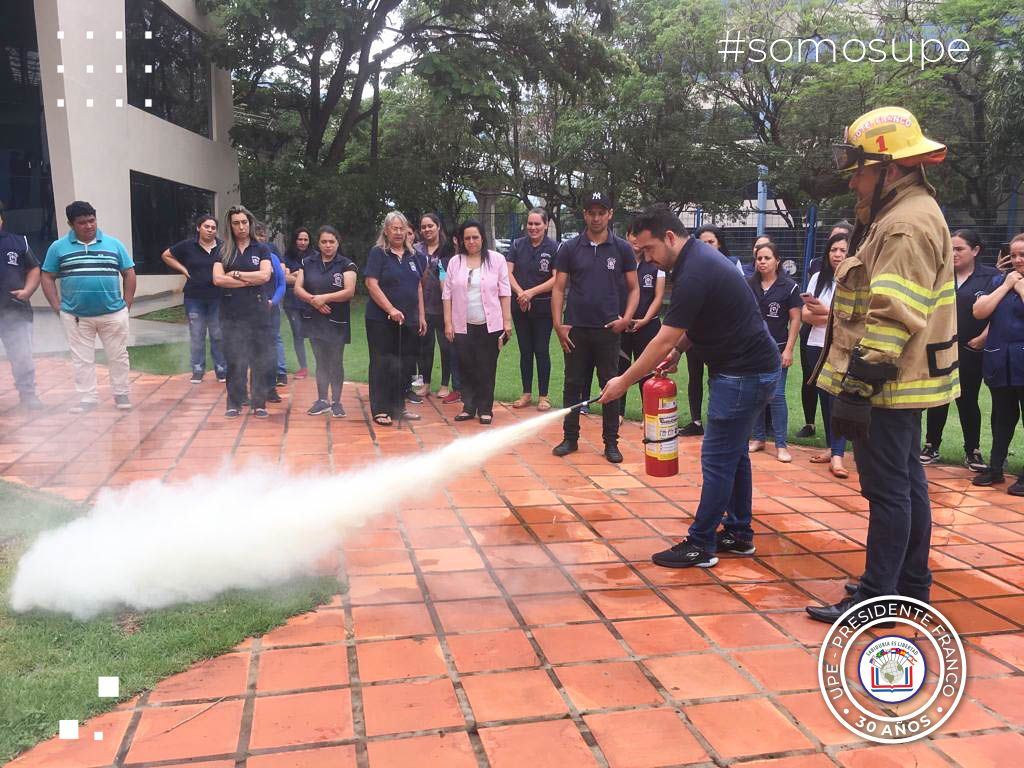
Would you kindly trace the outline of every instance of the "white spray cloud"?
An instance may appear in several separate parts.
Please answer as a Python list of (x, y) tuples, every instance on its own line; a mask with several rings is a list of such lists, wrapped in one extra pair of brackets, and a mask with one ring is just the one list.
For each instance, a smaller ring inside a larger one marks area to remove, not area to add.
[(314, 571), (317, 561), (337, 548), (345, 535), (379, 513), (396, 510), (402, 502), (426, 497), (456, 476), (478, 466), (519, 441), (536, 435), (545, 425), (563, 417), (564, 409), (458, 440), (429, 453), (382, 461), (345, 475), (289, 474), (276, 467), (251, 467), (244, 470), (197, 477), (180, 486), (145, 480), (122, 489), (104, 489), (90, 513), (39, 536), (19, 562), (9, 596), (12, 609), (18, 612), (40, 609), (69, 614), (82, 620), (123, 607), (141, 610), (156, 609), (179, 603), (204, 601), (233, 588), (265, 588)]

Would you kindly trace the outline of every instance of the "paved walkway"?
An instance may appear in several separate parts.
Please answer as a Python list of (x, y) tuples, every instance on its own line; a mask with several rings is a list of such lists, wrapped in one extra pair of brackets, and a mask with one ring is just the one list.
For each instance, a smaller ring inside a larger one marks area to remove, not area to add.
[[(623, 427), (624, 465), (610, 466), (599, 454), (600, 420), (589, 418), (580, 452), (562, 461), (549, 456), (560, 429), (550, 429), (434, 495), (382, 516), (346, 542), (340, 566), (348, 589), (328, 605), (165, 681), (119, 709), (83, 725), (82, 734), (103, 730), (104, 740), (47, 741), (15, 761), (14, 766), (250, 768), (510, 767), (725, 765), (766, 766), (1009, 766), (1024, 752), (1024, 502), (997, 490), (972, 488), (965, 469), (929, 467), (934, 519), (934, 603), (954, 622), (968, 648), (970, 680), (959, 710), (937, 735), (909, 745), (879, 747), (859, 740), (834, 721), (818, 693), (814, 660), (826, 627), (804, 617), (804, 604), (841, 597), (843, 581), (861, 571), (867, 518), (855, 479), (836, 481), (800, 448), (789, 466), (764, 453), (754, 456), (757, 556), (724, 559), (712, 570), (669, 571), (650, 565), (648, 557), (684, 532), (699, 494), (699, 439), (684, 440), (680, 475), (656, 481), (643, 475), (638, 426)], [(339, 469), (387, 455), (417, 452), (482, 428), (452, 423), (456, 407), (420, 406), (426, 418), (412, 429), (371, 429), (365, 420), (364, 387), (346, 387), (347, 420), (312, 419), (301, 412), (312, 398), (311, 382), (294, 383), (270, 420), (222, 420), (223, 390), (213, 382), (191, 387), (185, 377), (135, 376), (135, 412), (120, 415), (110, 404), (83, 418), (56, 411), (31, 421), (13, 409), (13, 395), (0, 395), (0, 476), (75, 499), (89, 499), (100, 487), (156, 477), (172, 483), (208, 469), (212, 460), (258, 456), (289, 466)], [(70, 382), (67, 361), (41, 360), (41, 382)], [(42, 391), (44, 401), (69, 402), (69, 384)], [(497, 425), (520, 415), (503, 407), (496, 412)], [(9, 372), (0, 366), (0, 392), (10, 393)]]

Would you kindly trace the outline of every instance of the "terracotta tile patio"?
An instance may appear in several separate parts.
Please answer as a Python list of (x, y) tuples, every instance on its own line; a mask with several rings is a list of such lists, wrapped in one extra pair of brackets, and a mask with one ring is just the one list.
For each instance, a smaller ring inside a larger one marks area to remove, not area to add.
[[(803, 605), (841, 597), (843, 582), (862, 568), (867, 519), (855, 476), (842, 483), (808, 461), (809, 451), (796, 448), (793, 464), (779, 464), (769, 453), (754, 456), (757, 556), (723, 559), (714, 570), (670, 571), (649, 564), (648, 556), (684, 531), (699, 496), (699, 439), (683, 440), (680, 475), (660, 480), (644, 476), (637, 424), (623, 427), (624, 465), (612, 466), (599, 455), (599, 419), (585, 419), (582, 450), (563, 461), (549, 455), (561, 432), (556, 425), (445, 489), (382, 515), (347, 539), (341, 558), (346, 590), (329, 604), (164, 682), (127, 705), (81, 726), (83, 734), (102, 729), (105, 740), (47, 741), (12, 763), (27, 767), (315, 768), (330, 766), (515, 766), (661, 766), (681, 764), (767, 766), (1000, 766), (1018, 764), (1024, 745), (1024, 503), (998, 490), (974, 489), (966, 469), (928, 467), (934, 510), (934, 603), (953, 620), (970, 651), (971, 678), (959, 711), (939, 733), (914, 744), (881, 747), (859, 740), (834, 721), (817, 692), (814, 660), (826, 627), (804, 618)], [(419, 452), (482, 428), (452, 423), (456, 409), (430, 401), (419, 408), (425, 419), (409, 428), (374, 430), (367, 424), (364, 386), (346, 387), (347, 420), (305, 417), (314, 384), (294, 381), (268, 421), (222, 420), (223, 389), (211, 381), (192, 387), (185, 376), (134, 375), (134, 412), (121, 415), (109, 403), (84, 418), (56, 409), (32, 420), (15, 409), (7, 366), (0, 368), (0, 477), (76, 500), (89, 500), (100, 488), (154, 477), (174, 484), (227, 460), (241, 464), (255, 456), (289, 468), (339, 471), (387, 455)], [(38, 365), (44, 401), (71, 403), (69, 363), (48, 357)], [(498, 426), (521, 415), (502, 406), (495, 415)]]

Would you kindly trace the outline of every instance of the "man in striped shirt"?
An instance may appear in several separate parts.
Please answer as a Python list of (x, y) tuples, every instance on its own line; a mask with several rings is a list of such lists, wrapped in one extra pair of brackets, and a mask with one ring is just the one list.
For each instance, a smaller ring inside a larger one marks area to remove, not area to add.
[(95, 365), (95, 339), (99, 337), (105, 350), (115, 405), (119, 410), (130, 410), (128, 341), (129, 311), (136, 290), (136, 278), (133, 260), (122, 243), (98, 229), (95, 209), (87, 202), (75, 201), (65, 208), (71, 230), (68, 235), (54, 242), (48, 250), (42, 268), (42, 290), (49, 304), (60, 315), (71, 353), (79, 402), (69, 410), (73, 413), (86, 413), (98, 405)]

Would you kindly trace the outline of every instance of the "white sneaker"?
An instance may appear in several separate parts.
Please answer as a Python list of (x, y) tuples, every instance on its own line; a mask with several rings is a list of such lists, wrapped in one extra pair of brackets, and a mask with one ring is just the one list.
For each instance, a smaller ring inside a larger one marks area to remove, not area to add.
[(128, 395), (125, 394), (121, 395), (115, 395), (114, 399), (116, 408), (123, 411), (131, 410), (132, 406)]

